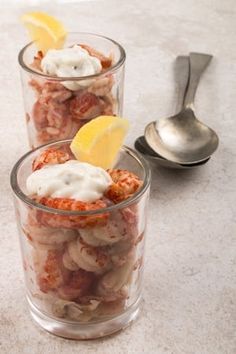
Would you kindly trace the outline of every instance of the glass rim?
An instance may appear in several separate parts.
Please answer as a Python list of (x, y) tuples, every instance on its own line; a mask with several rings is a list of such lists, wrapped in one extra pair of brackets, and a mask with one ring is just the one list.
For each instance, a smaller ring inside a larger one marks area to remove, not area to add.
[(66, 139), (42, 145), (33, 150), (29, 151), (20, 158), (15, 164), (12, 169), (10, 176), (10, 183), (13, 193), (22, 201), (26, 204), (38, 210), (59, 215), (70, 216), (78, 216), (93, 215), (110, 212), (121, 209), (127, 207), (140, 199), (141, 197), (146, 191), (150, 185), (151, 177), (151, 171), (148, 163), (144, 157), (143, 157), (137, 152), (130, 148), (124, 145), (120, 149), (126, 152), (135, 159), (138, 163), (143, 169), (144, 173), (143, 185), (134, 195), (127, 199), (121, 202), (107, 207), (94, 210), (86, 211), (72, 211), (60, 209), (51, 208), (38, 203), (30, 198), (24, 193), (22, 191), (18, 183), (17, 177), (18, 171), (25, 159), (33, 153), (38, 150), (57, 144), (61, 144), (70, 143), (73, 139)]
[(39, 71), (35, 70), (26, 64), (23, 57), (26, 50), (36, 42), (34, 41), (30, 42), (21, 49), (18, 55), (18, 62), (21, 67), (26, 71), (30, 73), (44, 78), (48, 80), (61, 82), (62, 81), (80, 81), (88, 79), (96, 78), (115, 71), (125, 62), (126, 57), (126, 53), (124, 49), (119, 43), (112, 39), (108, 37), (101, 35), (89, 32), (69, 32), (68, 35), (79, 34), (92, 36), (104, 39), (109, 41), (116, 45), (119, 49), (120, 53), (120, 57), (118, 61), (112, 67), (105, 70), (103, 72), (91, 75), (74, 77), (62, 77), (54, 76), (39, 72)]

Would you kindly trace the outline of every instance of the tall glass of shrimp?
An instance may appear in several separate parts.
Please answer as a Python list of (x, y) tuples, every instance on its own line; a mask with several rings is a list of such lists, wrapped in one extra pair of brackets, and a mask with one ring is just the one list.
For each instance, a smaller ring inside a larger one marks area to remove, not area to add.
[(119, 152), (116, 164), (112, 169), (107, 170), (76, 160), (69, 148), (71, 140), (65, 140), (48, 144), (26, 154), (15, 165), (11, 174), (11, 184), (13, 191), (24, 269), (26, 288), (26, 295), (31, 315), (38, 324), (49, 332), (64, 337), (78, 339), (85, 339), (101, 337), (115, 332), (125, 327), (135, 319), (139, 313), (142, 284), (144, 246), (147, 206), (150, 183), (150, 172), (145, 160), (128, 147), (122, 147)]
[(22, 85), (28, 136), (30, 147), (34, 148), (46, 143), (73, 137), (78, 130), (86, 123), (95, 117), (101, 115), (107, 115), (122, 116), (125, 52), (121, 45), (111, 39), (99, 35), (88, 33), (68, 33), (63, 48), (55, 49), (50, 49), (46, 52), (39, 51), (33, 41), (25, 46), (20, 52), (18, 57), (21, 70)]

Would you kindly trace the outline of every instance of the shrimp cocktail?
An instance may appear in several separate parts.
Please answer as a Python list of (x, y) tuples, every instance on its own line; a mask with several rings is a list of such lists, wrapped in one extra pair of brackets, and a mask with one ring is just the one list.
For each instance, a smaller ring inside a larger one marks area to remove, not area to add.
[(128, 325), (138, 315), (141, 295), (146, 214), (150, 180), (150, 172), (145, 160), (128, 147), (121, 147), (128, 123), (124, 118), (104, 116), (95, 119), (81, 128), (73, 140), (66, 140), (48, 144), (38, 148), (23, 156), (14, 166), (11, 176), (11, 183), (14, 194), (15, 207), (22, 253), (28, 301), (31, 315), (38, 324), (48, 331), (61, 336), (80, 339), (100, 337), (114, 332)]
[(31, 13), (23, 16), (23, 20), (33, 41), (24, 47), (20, 52), (19, 57), (25, 106), (27, 128), (30, 147), (34, 148), (43, 144), (63, 139), (72, 138), (83, 125), (99, 115), (122, 115), (124, 71), (125, 53), (123, 48), (116, 42), (103, 36), (87, 33), (67, 33), (62, 24), (54, 18), (44, 13)]

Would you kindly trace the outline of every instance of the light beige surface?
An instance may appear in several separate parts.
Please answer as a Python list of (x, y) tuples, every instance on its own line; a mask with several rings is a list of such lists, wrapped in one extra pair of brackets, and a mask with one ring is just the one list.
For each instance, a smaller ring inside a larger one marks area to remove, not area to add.
[(172, 0), (116, 1), (115, 0), (66, 3), (54, 1), (40, 7), (62, 19), (71, 31), (89, 31), (104, 34), (118, 40), (127, 50), (127, 60), (125, 103), (125, 116), (132, 121), (132, 128), (128, 140), (128, 145), (133, 145), (135, 137), (141, 134), (146, 123), (150, 120), (173, 113), (176, 90), (173, 84), (173, 62), (177, 54), (187, 54), (190, 50), (208, 52), (215, 56), (200, 85), (196, 100), (197, 114), (218, 132), (220, 137), (220, 146), (212, 160), (205, 166), (193, 171), (172, 171), (154, 167), (147, 242), (143, 310), (137, 322), (121, 333), (107, 339), (84, 342), (69, 341), (54, 337), (36, 327), (29, 317), (25, 301), (22, 269), (9, 184), (9, 173), (14, 163), (27, 149), (22, 98), (17, 62), (17, 52), (27, 40), (24, 31), (18, 21), (19, 15), (30, 8), (23, 5), (12, 6), (10, 1), (0, 1), (0, 35), (1, 41), (0, 64), (1, 85), (0, 90), (1, 108), (0, 133), (1, 145), (0, 210), (1, 214), (0, 261), (0, 353), (26, 353), (41, 354), (68, 353), (86, 353), (117, 354), (123, 353), (192, 354), (236, 354), (236, 228), (235, 222), (236, 140), (236, 54), (235, 37), (236, 9), (234, 0)]

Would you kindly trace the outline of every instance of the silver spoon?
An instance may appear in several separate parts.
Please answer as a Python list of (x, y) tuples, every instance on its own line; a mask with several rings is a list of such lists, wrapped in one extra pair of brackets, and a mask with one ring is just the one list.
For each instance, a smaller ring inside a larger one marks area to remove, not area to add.
[[(186, 91), (189, 79), (189, 56), (178, 56), (176, 59), (174, 69), (175, 77), (175, 81), (177, 84), (177, 89), (178, 94), (176, 102), (176, 110), (174, 110), (178, 112), (182, 109)], [(134, 145), (137, 150), (141, 153), (148, 159), (154, 163), (160, 165), (164, 167), (176, 169), (190, 169), (202, 165), (207, 162), (209, 158), (202, 162), (198, 164), (187, 165), (181, 164), (176, 163), (165, 159), (156, 153), (147, 143), (144, 136), (142, 136), (137, 138)]]
[(184, 108), (176, 115), (168, 118), (162, 119), (157, 122), (152, 122), (147, 125), (145, 131), (145, 139), (152, 149), (161, 156), (170, 161), (180, 164), (194, 164), (205, 160), (210, 157), (217, 148), (218, 144), (218, 136), (213, 130), (198, 120), (195, 116), (193, 109), (194, 98), (201, 75), (204, 71), (212, 58), (212, 56), (210, 55), (195, 53), (190, 53), (190, 75), (188, 89), (184, 101)]
[[(177, 83), (177, 94), (178, 92), (176, 103), (176, 107), (175, 111), (178, 112), (182, 109), (185, 95), (189, 79), (189, 56), (178, 56), (176, 59), (174, 69), (175, 82)], [(184, 167), (174, 162), (166, 160), (155, 152), (147, 143), (144, 136), (141, 136), (136, 139), (135, 144), (135, 148), (147, 158), (153, 162), (157, 163), (162, 166), (170, 168), (175, 168), (179, 169)]]

